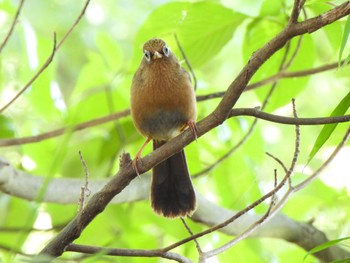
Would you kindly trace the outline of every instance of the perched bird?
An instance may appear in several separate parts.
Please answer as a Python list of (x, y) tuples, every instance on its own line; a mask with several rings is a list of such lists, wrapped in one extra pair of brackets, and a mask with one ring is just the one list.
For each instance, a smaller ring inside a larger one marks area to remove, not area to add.
[[(197, 114), (195, 92), (188, 72), (182, 67), (174, 54), (163, 40), (159, 39), (152, 39), (144, 44), (143, 49), (144, 52), (142, 60), (133, 78), (131, 90), (131, 115), (135, 126), (140, 133), (147, 139), (137, 154), (133, 162), (135, 170), (137, 172), (137, 160), (140, 158), (142, 151), (149, 141), (153, 139), (153, 150), (157, 149), (167, 141), (179, 134), (188, 127), (192, 129), (195, 136), (197, 136), (195, 122)], [(169, 218), (180, 217), (184, 217), (190, 215), (196, 209), (196, 200), (194, 191), (188, 169), (184, 149), (175, 154), (153, 168), (151, 188), (151, 203), (155, 212)]]

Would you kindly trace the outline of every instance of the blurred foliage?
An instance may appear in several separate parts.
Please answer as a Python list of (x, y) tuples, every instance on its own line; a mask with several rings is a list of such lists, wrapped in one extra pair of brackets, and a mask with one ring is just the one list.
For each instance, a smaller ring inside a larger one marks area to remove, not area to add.
[[(57, 53), (52, 63), (23, 95), (0, 116), (0, 139), (32, 136), (73, 125), (129, 108), (129, 92), (132, 76), (142, 56), (142, 44), (151, 37), (163, 37), (182, 60), (174, 38), (176, 34), (198, 78), (197, 95), (224, 91), (236, 76), (252, 54), (286, 26), (293, 2), (289, 0), (189, 1), (149, 0), (144, 1), (110, 0), (91, 1), (84, 17)], [(124, 150), (134, 155), (144, 140), (134, 129), (131, 119), (127, 118), (77, 132), (68, 132), (62, 136), (37, 143), (0, 148), (0, 156), (5, 157), (14, 165), (33, 174), (48, 177), (84, 177), (84, 171), (77, 152), (82, 151), (92, 179), (110, 177), (118, 170), (118, 155)], [(295, 141), (294, 127), (260, 121), (248, 141), (231, 156), (208, 173), (193, 181), (197, 189), (220, 205), (232, 209), (242, 209), (273, 187), (273, 169), (277, 168), (279, 177), (284, 175), (278, 164), (266, 156), (265, 151), (275, 155), (288, 166), (292, 158)], [(50, 54), (53, 46), (53, 33), (57, 32), (58, 42), (75, 21), (85, 1), (49, 1), (27, 0), (11, 38), (0, 55), (0, 107), (9, 101), (34, 75)], [(161, 218), (153, 213), (148, 201), (110, 206), (90, 224), (77, 243), (129, 248), (157, 248), (189, 236), (180, 221)], [(350, 167), (348, 160), (335, 169), (330, 169), (306, 189), (294, 195), (283, 210), (289, 217), (303, 221), (311, 220), (333, 239), (349, 236), (349, 199), (350, 185), (345, 176), (349, 176)], [(291, 98), (295, 98), (299, 116), (308, 117), (329, 116), (339, 103), (348, 93), (350, 82), (349, 66), (312, 76), (284, 79), (278, 82), (265, 110), (272, 113), (292, 116)], [(0, 231), (0, 244), (13, 250), (0, 250), (0, 263), (20, 259), (15, 250), (36, 253), (51, 236), (27, 230), (44, 215), (49, 215), (54, 226), (65, 225), (76, 213), (76, 205), (39, 204), (0, 194), (0, 229), (15, 227), (24, 230), (15, 232)], [(288, 71), (304, 70), (337, 61), (346, 18), (316, 32), (291, 41), (289, 49), (283, 48), (267, 61), (254, 77), (252, 83), (262, 80), (278, 72), (287, 51), (287, 62), (297, 49), (296, 55)], [(248, 117), (237, 117), (229, 120), (187, 147), (186, 151), (191, 173), (195, 174), (214, 162), (233, 147), (246, 133), (253, 120)], [(233, 257), (238, 262), (301, 262), (306, 252), (281, 240), (249, 239), (241, 242), (212, 262), (232, 262)], [(307, 165), (309, 155), (321, 126), (301, 127), (301, 152), (294, 181), (298, 182), (317, 169), (348, 128), (348, 124), (337, 125), (330, 138)], [(16, 12), (19, 0), (0, 0), (0, 41), (4, 38)], [(236, 107), (254, 107), (262, 105), (272, 85), (268, 84), (243, 94)], [(157, 262), (160, 259), (106, 258), (101, 254), (79, 261), (88, 262)], [(312, 17), (332, 8), (326, 1), (306, 1), (305, 14)], [(208, 249), (230, 239), (219, 232), (199, 239), (203, 248)], [(199, 120), (211, 112), (220, 100), (216, 99), (198, 103)], [(197, 253), (194, 244), (189, 243), (176, 250), (196, 261)], [(203, 230), (204, 226), (189, 222), (194, 233)], [(349, 56), (349, 42), (342, 49), (343, 57)], [(345, 178), (336, 184), (329, 184), (333, 177)], [(261, 213), (265, 211), (266, 205), (261, 205), (254, 210)], [(66, 253), (63, 258), (77, 258), (75, 253)], [(310, 255), (305, 262), (318, 262)]]

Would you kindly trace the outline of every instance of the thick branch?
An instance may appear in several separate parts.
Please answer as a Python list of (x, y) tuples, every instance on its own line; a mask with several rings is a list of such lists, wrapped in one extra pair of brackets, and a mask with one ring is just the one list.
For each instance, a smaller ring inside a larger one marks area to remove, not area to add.
[[(293, 24), (288, 25), (284, 30), (262, 48), (255, 52), (248, 63), (229, 87), (220, 103), (213, 113), (197, 124), (198, 131), (197, 134), (199, 137), (220, 124), (225, 121), (231, 110), (244, 90), (246, 86), (254, 74), (260, 67), (265, 62), (291, 39), (296, 36), (312, 32), (349, 14), (350, 12), (350, 2), (347, 2), (315, 18), (307, 20), (301, 23)], [(130, 158), (124, 157), (124, 162), (119, 171), (108, 183), (102, 190), (94, 195), (81, 213), (77, 216), (44, 248), (40, 254), (55, 257), (60, 256), (65, 250), (66, 246), (78, 238), (84, 229), (97, 215), (103, 211), (106, 206), (116, 194), (120, 193), (136, 176), (130, 162)], [(191, 131), (187, 130), (144, 158), (138, 167), (140, 173), (146, 172), (154, 166), (180, 150), (195, 139)]]
[(71, 244), (74, 240), (78, 238), (87, 225), (100, 213), (104, 210), (107, 204), (112, 200), (114, 196), (121, 192), (136, 176), (136, 174), (131, 164), (131, 160), (129, 155), (124, 154), (122, 157), (120, 170), (100, 191), (93, 195), (83, 210), (53, 239), (49, 243), (40, 253), (38, 259), (39, 260), (43, 257), (58, 257), (64, 252), (67, 245)]
[(312, 18), (300, 23), (290, 24), (274, 38), (253, 54), (248, 63), (242, 70), (237, 77), (231, 84), (228, 89), (223, 98), (213, 113), (202, 121), (206, 123), (212, 118), (216, 120), (218, 125), (224, 121), (242, 93), (250, 80), (257, 70), (274, 54), (285, 45), (288, 41), (297, 36), (300, 35), (313, 32), (345, 16), (350, 14), (350, 3), (349, 1), (321, 15), (314, 18)]
[[(282, 214), (279, 214), (253, 232), (249, 237), (266, 237), (283, 239), (289, 242), (294, 243), (308, 251), (312, 248), (327, 241), (325, 234), (310, 224), (298, 222)], [(10, 194), (29, 200), (35, 200), (42, 183), (42, 177), (30, 175), (15, 169), (3, 160), (0, 163), (0, 190)], [(80, 187), (84, 184), (84, 180), (55, 178), (49, 184), (43, 201), (64, 204), (73, 204), (78, 202)], [(204, 224), (210, 227), (215, 226), (234, 216), (238, 212), (223, 208), (211, 202), (197, 192), (198, 207), (192, 218), (193, 220)], [(150, 175), (143, 175), (133, 181), (119, 194), (113, 198), (112, 203), (122, 203), (148, 199), (150, 184)], [(247, 228), (259, 219), (259, 215), (250, 213), (243, 215), (232, 223), (220, 230), (224, 233), (235, 236), (240, 234), (240, 231)], [(328, 255), (333, 255), (333, 259), (344, 257), (350, 257), (350, 253), (337, 247), (332, 247), (327, 252)], [(89, 186), (90, 190), (94, 193), (100, 190), (108, 180), (99, 180), (97, 181), (90, 181)], [(77, 250), (78, 246), (70, 246), (69, 250)], [(119, 251), (121, 254), (124, 250)], [(118, 250), (113, 251), (118, 253)], [(136, 250), (136, 253), (141, 250)]]
[[(197, 124), (198, 131), (196, 135), (200, 136), (217, 126), (225, 120), (251, 78), (258, 69), (265, 61), (282, 47), (288, 41), (294, 37), (308, 32), (312, 32), (349, 14), (350, 12), (350, 2), (347, 2), (317, 17), (298, 24), (294, 24), (290, 25), (286, 28), (262, 48), (255, 53), (251, 58), (249, 62), (229, 87), (224, 97), (214, 112)], [(93, 196), (80, 215), (79, 215), (58, 234), (43, 250), (40, 254), (56, 257), (62, 254), (66, 246), (79, 237), (84, 228), (89, 224), (98, 213), (102, 212), (111, 199), (125, 188), (136, 175), (130, 163), (121, 167), (119, 171), (102, 190)], [(192, 132), (188, 129), (178, 136), (144, 158), (138, 168), (140, 173), (146, 172), (154, 166), (179, 151), (185, 146), (194, 140)]]
[[(45, 180), (43, 176), (34, 176), (16, 169), (5, 160), (0, 158), (0, 191), (4, 193), (30, 201), (36, 200), (36, 199)], [(41, 201), (47, 203), (70, 204), (78, 204), (81, 187), (85, 184), (82, 179), (70, 178), (54, 178), (48, 185)], [(136, 180), (131, 182), (131, 187), (127, 187), (113, 199), (113, 203), (126, 203), (141, 200), (148, 198), (149, 184), (149, 178), (146, 176), (136, 177)], [(105, 178), (104, 180), (94, 180), (89, 184), (89, 188), (92, 193), (96, 193), (102, 189), (107, 182)]]

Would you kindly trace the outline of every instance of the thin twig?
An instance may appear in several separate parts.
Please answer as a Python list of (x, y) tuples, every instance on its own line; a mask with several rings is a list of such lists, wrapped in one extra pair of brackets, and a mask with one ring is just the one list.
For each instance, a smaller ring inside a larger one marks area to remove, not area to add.
[(286, 174), (288, 171), (288, 169), (287, 168), (282, 161), (278, 158), (267, 152), (266, 153), (267, 155), (272, 158), (278, 163), (280, 164)]
[(294, 24), (298, 22), (298, 18), (301, 10), (302, 9), (305, 2), (305, 0), (295, 0), (294, 3), (292, 13), (290, 19), (290, 23)]
[(84, 5), (82, 10), (77, 18), (73, 24), (70, 28), (66, 33), (62, 39), (59, 43), (57, 47), (58, 50), (66, 40), (68, 37), (72, 32), (80, 21), (82, 17), (83, 17), (88, 6), (90, 2), (90, 0), (87, 0)]
[(342, 139), (342, 140), (326, 161), (309, 177), (302, 182), (297, 185), (293, 186), (294, 191), (298, 191), (305, 187), (318, 177), (318, 176), (330, 163), (344, 146), (348, 140), (350, 136), (350, 125), (349, 127)]
[(242, 108), (236, 108), (231, 111), (229, 117), (240, 116), (251, 116), (256, 117), (260, 119), (275, 123), (293, 125), (319, 125), (324, 124), (341, 123), (350, 121), (350, 115), (339, 116), (331, 117), (325, 117), (305, 118), (301, 118), (287, 117), (271, 114), (264, 112), (260, 111), (255, 108), (248, 108), (250, 109)]
[(230, 149), (223, 155), (219, 158), (213, 163), (208, 166), (204, 169), (191, 176), (194, 178), (196, 178), (208, 173), (209, 172), (214, 169), (214, 168), (225, 160), (229, 157), (245, 143), (248, 139), (254, 130), (255, 127), (257, 123), (257, 118), (256, 118), (251, 125), (245, 135), (241, 138), (239, 142), (238, 142)]
[[(261, 111), (256, 108), (236, 108), (231, 110), (229, 117), (244, 116), (250, 116), (258, 118), (264, 120), (280, 124), (297, 125), (295, 124), (304, 125), (321, 125), (328, 124), (350, 122), (350, 115), (326, 117), (304, 118), (300, 118), (286, 117), (267, 113)], [(62, 128), (38, 135), (19, 138), (9, 139), (4, 139), (0, 140), (0, 147), (8, 146), (21, 145), (39, 142), (48, 139), (56, 137), (62, 135), (69, 130), (73, 131), (78, 131), (86, 129), (95, 126), (110, 122), (111, 121), (128, 116), (130, 114), (130, 110), (124, 110), (119, 112), (101, 117), (85, 122), (77, 124), (72, 127), (66, 127)]]
[(159, 257), (174, 260), (178, 262), (184, 263), (188, 263), (193, 262), (185, 257), (179, 254), (171, 252), (165, 251), (160, 250), (162, 249), (153, 250), (131, 249), (122, 249), (102, 247), (94, 246), (90, 246), (74, 244), (70, 244), (66, 247), (66, 251), (81, 252), (79, 253), (92, 254), (101, 253), (105, 255), (117, 256), (130, 257)]
[(275, 199), (276, 193), (279, 191), (274, 191), (277, 187), (277, 173), (275, 169), (274, 180), (274, 190), (272, 191), (273, 193), (270, 200), (269, 206), (267, 210), (263, 216), (258, 220), (252, 224), (249, 228), (244, 231), (239, 235), (232, 240), (221, 246), (217, 248), (210, 251), (204, 252), (204, 257), (207, 258), (217, 255), (224, 252), (239, 242), (247, 237), (265, 222), (267, 222), (267, 219), (272, 217), (271, 210), (272, 212), (274, 205), (275, 207)]
[(81, 190), (79, 202), (79, 213), (81, 213), (84, 208), (85, 204), (86, 197), (89, 197), (91, 193), (91, 192), (88, 186), (89, 182), (89, 173), (87, 165), (82, 155), (81, 151), (79, 151), (79, 156), (82, 164), (84, 168), (85, 174), (85, 185), (83, 186), (81, 186)]
[(13, 21), (9, 30), (4, 40), (0, 46), (0, 54), (7, 43), (9, 39), (12, 34), (16, 24), (21, 11), (25, 0), (21, 0), (17, 9), (17, 11)]
[[(295, 127), (296, 138), (295, 142), (295, 146), (294, 155), (292, 161), (292, 163), (289, 170), (289, 172), (291, 175), (293, 171), (297, 161), (299, 153), (300, 153), (300, 128), (299, 124), (296, 124)], [(295, 101), (295, 99), (292, 99), (293, 113), (294, 117), (297, 118), (298, 118), (296, 110)]]
[(19, 138), (10, 139), (6, 139), (0, 140), (0, 146), (8, 146), (21, 145), (38, 142), (52, 138), (62, 135), (66, 132), (70, 130), (74, 132), (75, 131), (80, 131), (92, 127), (113, 121), (127, 116), (131, 113), (129, 109), (118, 112), (91, 120), (77, 124), (72, 127), (65, 127), (38, 135)]
[(6, 104), (1, 108), (0, 109), (0, 113), (2, 112), (7, 108), (27, 90), (31, 85), (44, 71), (50, 64), (52, 61), (55, 55), (56, 51), (56, 33), (54, 33), (54, 39), (53, 48), (51, 53), (49, 57), (43, 65), (38, 71), (20, 91)]
[(185, 52), (184, 51), (178, 38), (176, 33), (174, 33), (174, 37), (178, 47), (185, 61), (188, 68), (191, 73), (193, 80), (193, 85), (195, 91), (197, 88), (197, 81), (196, 76), (192, 67), (187, 57)]
[[(242, 70), (235, 79), (229, 86), (225, 95), (213, 112), (197, 124), (198, 132), (199, 137), (224, 122), (239, 98), (247, 84), (259, 68), (263, 65), (265, 61), (283, 47), (287, 41), (299, 35), (313, 32), (349, 14), (350, 12), (350, 3), (347, 2), (338, 6), (335, 8), (320, 15), (289, 27), (279, 33), (270, 41), (260, 49), (255, 52), (249, 63), (244, 66)], [(94, 195), (87, 204), (82, 214), (83, 225), (81, 229), (77, 229), (77, 218), (73, 219), (54, 239), (52, 239), (40, 253), (39, 256), (47, 255), (45, 256), (57, 257), (64, 253), (66, 247), (81, 235), (83, 229), (100, 213), (101, 213), (114, 196), (119, 193), (137, 176), (131, 164), (131, 159), (129, 155), (129, 165), (118, 170), (118, 172), (103, 189)], [(170, 157), (173, 153), (177, 152), (194, 140), (192, 132), (186, 129), (183, 133), (171, 140), (161, 147), (142, 159), (140, 166), (138, 167), (140, 172), (144, 172), (150, 169), (158, 163)], [(228, 220), (234, 220), (235, 217), (245, 213), (254, 207), (273, 195), (274, 193), (270, 192)], [(167, 251), (200, 236), (205, 232), (201, 232), (165, 248), (163, 251)], [(276, 188), (283, 186), (288, 178), (283, 178)], [(218, 229), (230, 222), (225, 222), (217, 226)], [(206, 231), (209, 232), (215, 231), (215, 227)], [(277, 210), (273, 209), (271, 215)]]
[(81, 12), (78, 17), (74, 23), (64, 36), (57, 46), (56, 45), (56, 33), (54, 33), (54, 47), (52, 53), (44, 64), (34, 76), (17, 94), (6, 104), (1, 108), (0, 109), (0, 113), (4, 111), (7, 108), (23, 94), (23, 93), (42, 73), (51, 63), (53, 59), (55, 54), (65, 41), (79, 22), (84, 14), (87, 7), (90, 1), (91, 0), (87, 0)]
[[(257, 88), (261, 86), (265, 85), (270, 82), (277, 81), (278, 79), (287, 78), (302, 77), (311, 75), (334, 69), (338, 67), (338, 63), (334, 63), (325, 65), (312, 69), (305, 70), (292, 72), (281, 72), (266, 79), (247, 86), (245, 91)], [(63, 128), (38, 135), (12, 139), (6, 139), (0, 140), (0, 146), (6, 146), (21, 145), (31, 143), (39, 142), (43, 140), (55, 137), (64, 134), (67, 128)], [(115, 118), (119, 118), (119, 112), (114, 114), (110, 115), (99, 118), (79, 124), (72, 128), (73, 131), (81, 130), (89, 127), (94, 126), (111, 121), (115, 120)], [(206, 95), (201, 95), (197, 96), (197, 101), (202, 101), (210, 99), (222, 97), (225, 92), (219, 92)], [(129, 114), (127, 110), (121, 113), (123, 117)], [(302, 125), (316, 125), (319, 123), (311, 124), (307, 124), (299, 123)], [(283, 124), (295, 124), (290, 122)], [(264, 120), (268, 120), (267, 116)], [(230, 115), (233, 116), (239, 116), (237, 115)], [(251, 114), (247, 115), (255, 116)], [(323, 124), (328, 124), (326, 123), (320, 123)], [(344, 63), (344, 61), (341, 62)]]
[[(300, 149), (299, 150), (300, 144), (300, 134), (299, 127), (300, 126), (296, 125), (296, 133), (295, 148), (291, 165), (280, 185), (277, 185), (277, 177), (275, 176), (274, 184), (274, 188), (271, 192), (271, 199), (269, 207), (265, 214), (257, 221), (235, 238), (229, 242), (217, 248), (210, 251), (204, 253), (205, 257), (211, 257), (219, 254), (227, 250), (251, 234), (255, 230), (268, 220), (267, 219), (272, 217), (276, 213), (272, 213), (275, 202), (274, 203), (276, 194), (282, 187), (285, 183), (285, 180), (288, 180), (290, 188), (291, 190), (291, 180), (290, 178), (294, 170), (298, 157)], [(295, 102), (293, 98), (292, 102), (293, 104), (293, 113), (296, 119), (297, 115), (295, 107)]]
[(275, 191), (271, 197), (271, 201), (268, 209), (262, 217), (254, 223), (247, 229), (239, 235), (229, 242), (217, 248), (210, 251), (204, 252), (204, 256), (207, 258), (217, 255), (224, 252), (239, 242), (247, 237), (255, 230), (259, 227), (265, 222), (266, 222), (267, 218), (271, 217), (271, 213), (274, 203), (272, 200), (276, 193)]
[[(291, 164), (289, 170), (288, 168), (286, 174), (280, 183), (272, 190), (254, 202), (250, 205), (222, 223), (215, 226), (209, 229), (196, 234), (191, 237), (178, 242), (163, 249), (168, 251), (185, 243), (188, 242), (194, 238), (197, 238), (206, 235), (224, 227), (231, 223), (267, 199), (267, 198), (272, 197), (285, 185), (286, 181), (290, 182), (289, 183), (290, 189), (294, 189), (291, 186), (290, 177), (292, 174), (298, 158), (300, 150), (300, 136), (299, 125), (296, 125), (296, 137), (295, 148)], [(264, 215), (259, 221), (246, 231), (242, 234), (242, 238), (250, 234), (254, 230), (263, 222), (264, 222), (268, 215), (272, 215), (271, 211), (267, 211), (270, 213)], [(293, 113), (297, 118), (295, 107), (293, 105)], [(241, 235), (233, 242), (240, 241)], [(294, 99), (292, 104), (294, 105)], [(283, 202), (287, 202), (284, 199)]]
[(297, 45), (293, 52), (293, 53), (289, 61), (285, 63), (281, 69), (280, 73), (281, 72), (282, 72), (288, 69), (292, 64), (295, 60), (295, 58), (296, 58), (301, 46), (303, 38), (303, 35), (302, 35), (298, 38), (297, 43)]
[[(192, 231), (188, 225), (183, 217), (180, 217), (181, 220), (186, 229), (189, 233), (192, 237), (193, 236), (193, 232)], [(203, 253), (203, 252), (197, 240), (197, 239), (192, 240), (195, 242), (197, 250), (200, 256), (201, 257)]]
[[(219, 164), (221, 163), (229, 157), (237, 150), (246, 142), (253, 132), (258, 122), (258, 118), (255, 118), (253, 122), (246, 133), (237, 144), (232, 147), (231, 149), (212, 164), (208, 166), (208, 167), (194, 175), (192, 176), (195, 178), (207, 173), (213, 169)], [(262, 105), (261, 109), (263, 110), (267, 105), (269, 100), (273, 93), (277, 85), (277, 81), (275, 81), (272, 85), (263, 102)], [(280, 70), (284, 69), (284, 64), (286, 64), (287, 57), (290, 49), (290, 43), (289, 41), (286, 45), (284, 55), (281, 62), (279, 69)], [(295, 55), (292, 56), (289, 63), (294, 59), (296, 52), (294, 52)]]
[[(328, 64), (321, 66), (315, 68), (298, 71), (291, 72), (287, 72), (283, 71), (262, 80), (246, 86), (245, 91), (246, 91), (258, 88), (263, 86), (269, 83), (276, 81), (280, 79), (291, 78), (302, 77), (306, 77), (311, 75), (320, 73), (338, 68), (339, 65), (337, 61), (334, 63)], [(223, 96), (225, 92), (215, 92), (217, 93), (213, 93), (205, 95), (198, 95), (197, 97), (197, 101), (202, 101), (210, 99), (219, 98)], [(341, 63), (345, 63), (344, 59)], [(348, 64), (345, 65), (349, 65), (350, 61)]]
[(282, 188), (288, 179), (289, 175), (289, 173), (286, 174), (286, 175), (281, 181), (274, 189), (267, 193), (263, 196), (252, 203), (245, 208), (238, 212), (233, 216), (229, 218), (223, 222), (208, 229), (193, 235), (193, 236), (184, 239), (173, 244), (163, 248), (163, 250), (167, 251), (171, 250), (192, 240), (206, 235), (222, 228), (233, 222), (240, 217), (259, 205), (260, 204), (272, 196)]

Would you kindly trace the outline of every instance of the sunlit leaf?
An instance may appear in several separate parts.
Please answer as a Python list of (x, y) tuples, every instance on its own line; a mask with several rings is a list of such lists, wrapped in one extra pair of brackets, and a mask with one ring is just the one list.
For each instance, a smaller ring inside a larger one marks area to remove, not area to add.
[(332, 263), (350, 263), (350, 258), (346, 258), (348, 259), (338, 260), (332, 261)]
[[(316, 253), (326, 249), (330, 247), (334, 246), (341, 242), (345, 240), (349, 240), (350, 238), (350, 237), (344, 237), (346, 238), (342, 238), (329, 241), (322, 244), (310, 250), (305, 256), (303, 260), (304, 263), (305, 261), (305, 260), (308, 256)], [(342, 262), (349, 262), (349, 259), (346, 260), (348, 261), (339, 261)]]
[[(311, 151), (309, 155), (309, 162), (329, 138), (337, 126), (337, 124), (326, 124), (321, 131), (318, 136)], [(340, 116), (344, 115), (347, 110), (350, 106), (350, 91), (340, 102), (337, 106), (333, 111), (330, 116)]]
[(107, 63), (109, 70), (110, 70), (115, 74), (118, 70), (123, 69), (124, 64), (123, 63), (123, 55), (121, 50), (117, 43), (114, 40), (111, 35), (108, 34), (104, 32), (99, 32), (96, 38), (96, 43), (99, 48), (99, 50)]
[(278, 16), (282, 14), (283, 14), (283, 5), (284, 5), (283, 1), (269, 0), (264, 0), (261, 7), (259, 15), (263, 17), (268, 16)]
[[(306, 84), (309, 80), (308, 76), (303, 78), (288, 78), (280, 80), (274, 90), (274, 93), (269, 98), (269, 102), (265, 110), (268, 111), (273, 111), (291, 102), (291, 99), (296, 97), (302, 90), (306, 88)], [(270, 40), (276, 33), (280, 31), (280, 25), (271, 21), (260, 21), (260, 19), (253, 23), (252, 28), (248, 27), (245, 39), (244, 54), (247, 60), (255, 51), (263, 46), (263, 44)], [(294, 50), (298, 49), (296, 56), (292, 58), (293, 62), (287, 71), (291, 71), (310, 68), (314, 65), (315, 53), (311, 51), (314, 50), (314, 43), (311, 37), (305, 34), (302, 39), (299, 48), (298, 45), (298, 39), (291, 40), (287, 62), (290, 60)], [(251, 83), (259, 81), (277, 73), (278, 73), (286, 49), (282, 49), (272, 56), (256, 73)], [(265, 100), (270, 91), (272, 83), (270, 83), (262, 87), (256, 89), (255, 92), (262, 103)]]
[(176, 51), (176, 46), (173, 35), (176, 33), (185, 52), (190, 62), (194, 66), (198, 66), (213, 58), (232, 37), (235, 30), (244, 20), (245, 16), (221, 5), (211, 2), (198, 2), (194, 3), (182, 2), (176, 2), (167, 4), (161, 6), (150, 15), (138, 33), (135, 52), (140, 53), (140, 45), (149, 39), (155, 37), (160, 37), (168, 39), (172, 49)]
[(9, 119), (2, 115), (0, 115), (0, 138), (12, 138), (14, 136), (14, 132), (15, 132), (13, 124), (10, 119)]

